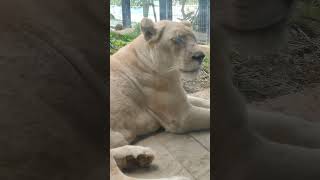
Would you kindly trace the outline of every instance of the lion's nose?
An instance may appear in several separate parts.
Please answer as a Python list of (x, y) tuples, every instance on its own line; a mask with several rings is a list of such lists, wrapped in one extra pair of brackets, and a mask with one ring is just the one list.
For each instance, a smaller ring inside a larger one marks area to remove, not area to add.
[(199, 51), (197, 52), (196, 52), (192, 55), (192, 59), (197, 61), (201, 64), (205, 56), (205, 54), (203, 52)]

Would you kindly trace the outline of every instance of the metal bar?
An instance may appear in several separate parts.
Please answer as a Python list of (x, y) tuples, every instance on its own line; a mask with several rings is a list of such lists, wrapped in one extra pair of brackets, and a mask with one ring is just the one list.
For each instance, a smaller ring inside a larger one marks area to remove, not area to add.
[(208, 21), (207, 19), (209, 14), (208, 11), (208, 0), (199, 0), (199, 12), (198, 16), (199, 24), (199, 32), (207, 32), (207, 27)]
[(130, 4), (130, 0), (122, 0), (122, 13), (123, 27), (126, 28), (130, 28), (131, 26), (131, 19)]
[(160, 16), (160, 20), (168, 19), (167, 18), (167, 0), (159, 0), (159, 6)]
[(168, 20), (172, 20), (172, 0), (166, 0), (167, 2), (167, 18)]

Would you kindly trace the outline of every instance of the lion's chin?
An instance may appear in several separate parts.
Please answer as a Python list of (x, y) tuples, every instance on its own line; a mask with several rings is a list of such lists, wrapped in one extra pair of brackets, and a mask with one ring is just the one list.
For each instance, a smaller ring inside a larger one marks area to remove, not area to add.
[(180, 69), (181, 74), (181, 78), (185, 80), (193, 80), (197, 78), (199, 74), (200, 70), (200, 68), (192, 70), (184, 70)]

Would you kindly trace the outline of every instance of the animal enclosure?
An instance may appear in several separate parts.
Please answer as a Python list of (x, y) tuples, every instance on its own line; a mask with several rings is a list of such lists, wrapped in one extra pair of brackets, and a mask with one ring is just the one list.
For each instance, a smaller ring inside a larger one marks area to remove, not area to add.
[(155, 22), (162, 20), (182, 21), (187, 21), (191, 22), (199, 43), (204, 44), (210, 44), (210, 0), (110, 0), (110, 26), (113, 30), (117, 26), (121, 26), (121, 28), (129, 28), (140, 22), (143, 17), (147, 17), (151, 19)]

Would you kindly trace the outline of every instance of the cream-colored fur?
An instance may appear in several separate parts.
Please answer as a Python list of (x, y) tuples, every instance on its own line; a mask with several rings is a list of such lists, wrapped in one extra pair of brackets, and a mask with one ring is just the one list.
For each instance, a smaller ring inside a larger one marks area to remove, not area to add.
[[(110, 171), (111, 179), (118, 180), (122, 180), (134, 179), (123, 174), (120, 169), (126, 168), (132, 164), (140, 166), (148, 166), (152, 161), (155, 155), (151, 149), (144, 147), (128, 145), (138, 136), (147, 134), (155, 131), (162, 127), (168, 132), (177, 133), (183, 133), (194, 130), (210, 129), (210, 104), (208, 100), (189, 96), (185, 93), (180, 80), (181, 76), (188, 78), (195, 78), (200, 70), (203, 52), (201, 47), (196, 43), (195, 37), (191, 29), (187, 23), (182, 23), (167, 21), (162, 21), (155, 23), (145, 17), (141, 22), (141, 28), (142, 34), (129, 44), (121, 49), (111, 57), (110, 80), (110, 111), (111, 115), (110, 122), (110, 134), (111, 138)], [(187, 178), (179, 177), (174, 177), (170, 178), (165, 178), (162, 180), (182, 180)]]

